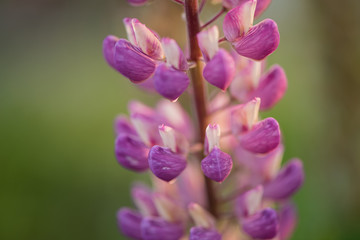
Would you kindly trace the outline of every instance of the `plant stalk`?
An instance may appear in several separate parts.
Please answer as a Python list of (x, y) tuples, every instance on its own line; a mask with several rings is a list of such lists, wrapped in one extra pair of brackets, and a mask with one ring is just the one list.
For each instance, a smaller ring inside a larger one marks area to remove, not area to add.
[[(193, 87), (195, 106), (196, 110), (199, 129), (200, 142), (204, 144), (205, 136), (205, 132), (207, 124), (207, 99), (206, 99), (204, 83), (202, 72), (203, 72), (203, 64), (201, 60), (201, 52), (199, 47), (197, 38), (197, 34), (200, 30), (200, 26), (198, 12), (198, 0), (185, 0), (185, 8), (187, 28), (189, 45), (190, 55), (190, 60), (195, 63), (195, 67), (190, 69), (190, 76), (192, 81)], [(206, 189), (208, 201), (208, 211), (216, 217), (218, 216), (217, 207), (217, 202), (212, 180), (206, 177), (205, 178)], [(203, 151), (201, 152), (200, 160), (204, 158)]]

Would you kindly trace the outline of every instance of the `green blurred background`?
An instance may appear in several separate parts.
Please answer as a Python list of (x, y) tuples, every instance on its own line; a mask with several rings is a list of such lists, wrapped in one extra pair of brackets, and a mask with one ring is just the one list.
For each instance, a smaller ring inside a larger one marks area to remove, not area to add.
[[(109, 34), (125, 37), (122, 17), (137, 17), (161, 35), (176, 38), (184, 45), (185, 30), (181, 17), (181, 8), (167, 0), (155, 0), (149, 7), (132, 8), (123, 0), (13, 0), (0, 2), (1, 51), (0, 60), (0, 157), (1, 161), (0, 186), (0, 239), (8, 240), (83, 239), (124, 239), (118, 232), (114, 214), (120, 206), (130, 205), (129, 184), (135, 179), (147, 179), (123, 169), (117, 164), (113, 155), (113, 119), (118, 113), (126, 112), (126, 104), (131, 99), (140, 99), (153, 104), (157, 98), (137, 90), (129, 82), (106, 65), (101, 52), (103, 38)], [(360, 64), (359, 3), (351, 0), (338, 1), (334, 0), (274, 0), (263, 16), (272, 18), (278, 22), (282, 40), (277, 51), (269, 57), (269, 63), (280, 63), (287, 72), (289, 88), (285, 98), (272, 110), (264, 115), (277, 118), (282, 128), (286, 146), (285, 159), (296, 156), (303, 159), (306, 173), (306, 182), (295, 198), (299, 213), (299, 223), (292, 240), (305, 240), (360, 239), (360, 150), (360, 88), (359, 74)], [(218, 6), (204, 9), (202, 17), (205, 21), (217, 10)]]

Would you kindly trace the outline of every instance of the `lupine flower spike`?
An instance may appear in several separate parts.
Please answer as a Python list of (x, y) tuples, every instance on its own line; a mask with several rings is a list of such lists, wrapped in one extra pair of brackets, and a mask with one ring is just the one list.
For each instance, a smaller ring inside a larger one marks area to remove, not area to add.
[[(198, 7), (198, 0), (173, 0), (184, 10), (189, 41), (184, 52), (175, 39), (161, 36), (135, 18), (123, 18), (127, 39), (109, 35), (103, 40), (103, 55), (108, 65), (133, 83), (151, 93), (157, 92), (162, 98), (154, 108), (132, 100), (128, 106), (129, 116), (122, 114), (115, 118), (115, 157), (120, 165), (130, 171), (147, 173), (150, 177), (151, 187), (137, 181), (130, 190), (135, 208), (122, 207), (117, 214), (118, 227), (122, 234), (131, 239), (143, 240), (216, 240), (261, 239), (286, 240), (290, 238), (297, 221), (296, 210), (290, 198), (302, 187), (304, 179), (303, 163), (296, 157), (282, 165), (284, 144), (278, 121), (271, 117), (261, 119), (261, 112), (275, 107), (285, 94), (288, 84), (284, 69), (278, 64), (266, 69), (266, 57), (277, 49), (280, 37), (276, 22), (270, 19), (254, 23), (270, 4), (271, 0), (216, 0), (222, 5), (219, 13), (201, 26), (198, 15), (206, 5), (204, 0)], [(193, 99), (196, 116), (190, 116), (179, 102), (186, 97)], [(144, 0), (128, 0), (129, 4), (140, 7), (157, 2)], [(223, 38), (219, 36), (220, 31), (215, 21), (226, 12), (222, 25)], [(226, 47), (219, 47), (219, 43), (228, 44), (233, 50), (229, 52)], [(213, 86), (214, 94), (206, 94), (209, 85)]]

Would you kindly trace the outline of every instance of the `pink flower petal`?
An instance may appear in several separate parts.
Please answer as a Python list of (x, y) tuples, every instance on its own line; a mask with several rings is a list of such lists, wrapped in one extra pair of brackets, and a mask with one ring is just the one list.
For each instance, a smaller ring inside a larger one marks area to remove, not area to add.
[(266, 19), (251, 28), (250, 29), (247, 34), (240, 38), (239, 38), (232, 42), (235, 49), (240, 55), (256, 60), (262, 60), (276, 50), (279, 44), (280, 38), (277, 25), (272, 19)]

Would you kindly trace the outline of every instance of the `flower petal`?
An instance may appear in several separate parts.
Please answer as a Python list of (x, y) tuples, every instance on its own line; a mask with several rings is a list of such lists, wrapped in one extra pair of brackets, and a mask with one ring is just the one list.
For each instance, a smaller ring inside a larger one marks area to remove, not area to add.
[(116, 36), (110, 35), (106, 37), (103, 42), (103, 55), (108, 64), (116, 70), (114, 58), (115, 52), (115, 47), (116, 43), (119, 39)]
[(278, 225), (278, 221), (276, 211), (270, 208), (267, 208), (259, 212), (252, 216), (243, 220), (242, 222), (242, 226), (244, 231), (245, 232), (253, 238), (260, 239), (271, 239), (276, 236), (279, 227)]
[(175, 69), (171, 67), (168, 67), (164, 64), (160, 64), (156, 69), (154, 77), (154, 81), (155, 87), (158, 93), (164, 97), (172, 101), (176, 101), (187, 88), (190, 82), (190, 81), (186, 73)]
[(143, 184), (138, 183), (134, 185), (133, 184), (131, 191), (131, 195), (134, 202), (137, 208), (139, 209), (143, 216), (158, 216), (158, 213), (155, 206), (153, 199), (151, 190), (146, 186)]
[(131, 18), (124, 18), (123, 21), (127, 35), (127, 37), (131, 44), (135, 46), (138, 46), (136, 40), (136, 38), (132, 22), (133, 19)]
[(263, 194), (263, 188), (260, 184), (259, 186), (247, 191), (239, 196), (236, 200), (235, 205), (235, 209), (238, 217), (241, 218), (247, 217), (253, 215), (260, 207)]
[(115, 67), (118, 71), (126, 77), (130, 79), (132, 82), (137, 83), (141, 82), (147, 79), (152, 75), (155, 70), (156, 65), (154, 61), (146, 55), (142, 53), (126, 40), (120, 39), (115, 46), (115, 56), (114, 54)]
[(190, 235), (189, 240), (221, 240), (222, 238), (222, 237), (216, 230), (212, 229), (205, 228), (201, 227), (192, 227), (190, 230)]
[(266, 19), (251, 28), (250, 29), (247, 34), (237, 40), (232, 42), (234, 47), (238, 54), (256, 60), (262, 60), (276, 50), (279, 44), (280, 37), (277, 25), (272, 19)]
[(124, 235), (133, 239), (140, 240), (142, 240), (141, 229), (142, 215), (137, 212), (128, 208), (122, 208), (118, 211), (117, 216), (118, 227)]
[(172, 198), (170, 198), (166, 195), (169, 193), (154, 193), (154, 200), (156, 207), (157, 211), (158, 211), (160, 216), (165, 220), (169, 221), (170, 222), (181, 222), (186, 221), (187, 217), (188, 217), (187, 213), (181, 203)]
[(206, 65), (203, 71), (204, 78), (211, 84), (219, 88), (224, 91), (228, 88), (234, 77), (235, 73), (235, 65), (234, 60), (230, 54), (226, 51), (223, 49), (219, 49), (216, 54)]
[(240, 143), (242, 147), (251, 152), (256, 153), (266, 153), (274, 149), (279, 145), (280, 141), (280, 130), (278, 122), (273, 118), (267, 118), (257, 123), (250, 131), (249, 131), (244, 134), (240, 136)]
[(162, 42), (162, 46), (164, 50), (166, 58), (167, 63), (177, 69), (184, 71), (188, 69), (188, 64), (186, 59), (184, 56), (183, 52), (179, 46), (174, 39), (168, 38), (163, 38), (161, 42)]
[(209, 154), (214, 148), (215, 147), (220, 148), (220, 136), (221, 132), (220, 127), (218, 124), (209, 124), (206, 129), (206, 134), (204, 152), (205, 154)]
[(170, 181), (177, 177), (184, 170), (186, 166), (186, 159), (182, 155), (174, 153), (168, 148), (162, 147), (155, 144), (150, 150), (148, 158), (150, 168), (153, 173), (159, 178), (165, 181)]
[(169, 222), (161, 218), (147, 217), (145, 217), (141, 223), (141, 232), (143, 239), (144, 240), (179, 240), (182, 236), (184, 233), (184, 228), (182, 224)]
[(236, 40), (244, 35), (248, 33), (249, 29), (252, 27), (256, 5), (256, 0), (248, 0), (243, 2), (238, 6), (229, 11), (226, 15), (224, 19), (223, 26), (224, 35), (228, 41), (232, 42)]
[(138, 137), (131, 135), (125, 134), (121, 134), (116, 138), (115, 145), (115, 154), (119, 164), (126, 168), (130, 170), (139, 171), (143, 171), (148, 169), (148, 163), (147, 158), (149, 150)]
[(208, 61), (214, 57), (218, 50), (219, 49), (218, 44), (219, 36), (219, 32), (218, 27), (215, 25), (210, 28), (202, 31), (197, 34), (198, 43), (205, 60)]
[(233, 165), (232, 159), (230, 155), (221, 151), (218, 147), (214, 147), (210, 154), (201, 161), (201, 166), (202, 170), (207, 177), (217, 182), (223, 182), (227, 177), (229, 175)]
[(280, 170), (278, 174), (273, 180), (268, 183), (264, 185), (264, 197), (276, 200), (287, 199), (297, 191), (302, 185), (304, 180), (304, 176), (303, 167), (301, 160), (297, 159), (292, 159)]
[(284, 71), (279, 65), (275, 65), (261, 78), (259, 86), (254, 91), (249, 94), (249, 98), (257, 97), (261, 98), (261, 102), (260, 109), (265, 110), (272, 108), (284, 95), (286, 91), (287, 87), (287, 79)]
[(160, 40), (159, 40), (157, 35), (138, 20), (136, 19), (132, 19), (132, 23), (136, 39), (137, 45), (143, 52), (149, 56), (154, 59), (160, 59), (164, 58), (164, 53)]

